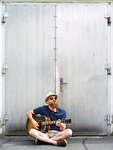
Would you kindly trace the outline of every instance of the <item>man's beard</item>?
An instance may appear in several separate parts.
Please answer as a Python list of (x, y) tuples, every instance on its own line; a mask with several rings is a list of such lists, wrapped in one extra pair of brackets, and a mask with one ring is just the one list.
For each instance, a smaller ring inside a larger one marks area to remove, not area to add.
[(58, 106), (59, 106), (57, 102), (50, 104), (50, 107), (54, 108), (58, 108)]

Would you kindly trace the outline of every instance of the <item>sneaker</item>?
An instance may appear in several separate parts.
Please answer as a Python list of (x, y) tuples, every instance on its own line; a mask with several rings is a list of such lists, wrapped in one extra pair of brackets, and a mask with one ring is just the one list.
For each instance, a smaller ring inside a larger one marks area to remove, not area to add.
[(37, 139), (35, 139), (35, 144), (38, 145), (44, 144), (46, 143)]
[(67, 141), (64, 139), (57, 141), (57, 145), (60, 146), (66, 147), (65, 146), (67, 145)]

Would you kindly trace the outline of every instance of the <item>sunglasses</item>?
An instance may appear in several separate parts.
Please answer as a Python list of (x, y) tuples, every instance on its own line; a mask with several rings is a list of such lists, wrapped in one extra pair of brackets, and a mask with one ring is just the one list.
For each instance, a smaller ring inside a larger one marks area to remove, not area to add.
[(50, 97), (49, 99), (51, 100), (55, 99), (56, 100), (58, 98), (54, 97)]

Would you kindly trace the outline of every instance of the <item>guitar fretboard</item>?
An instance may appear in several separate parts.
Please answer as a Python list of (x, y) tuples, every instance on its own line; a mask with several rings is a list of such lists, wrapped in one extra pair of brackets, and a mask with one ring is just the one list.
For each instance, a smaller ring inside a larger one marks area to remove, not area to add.
[[(47, 125), (56, 124), (57, 121), (49, 121), (45, 122), (42, 122), (42, 125)], [(60, 122), (64, 123), (66, 121), (62, 120)]]

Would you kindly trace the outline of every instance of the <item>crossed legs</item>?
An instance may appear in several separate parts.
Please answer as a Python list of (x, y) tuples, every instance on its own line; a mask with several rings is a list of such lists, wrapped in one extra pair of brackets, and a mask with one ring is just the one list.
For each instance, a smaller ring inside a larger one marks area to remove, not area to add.
[(66, 129), (63, 131), (57, 133), (54, 137), (50, 138), (44, 133), (41, 132), (35, 129), (31, 129), (29, 132), (30, 135), (35, 138), (39, 140), (44, 142), (49, 143), (56, 145), (57, 145), (57, 141), (64, 139), (68, 139), (72, 134), (72, 130), (70, 129)]

